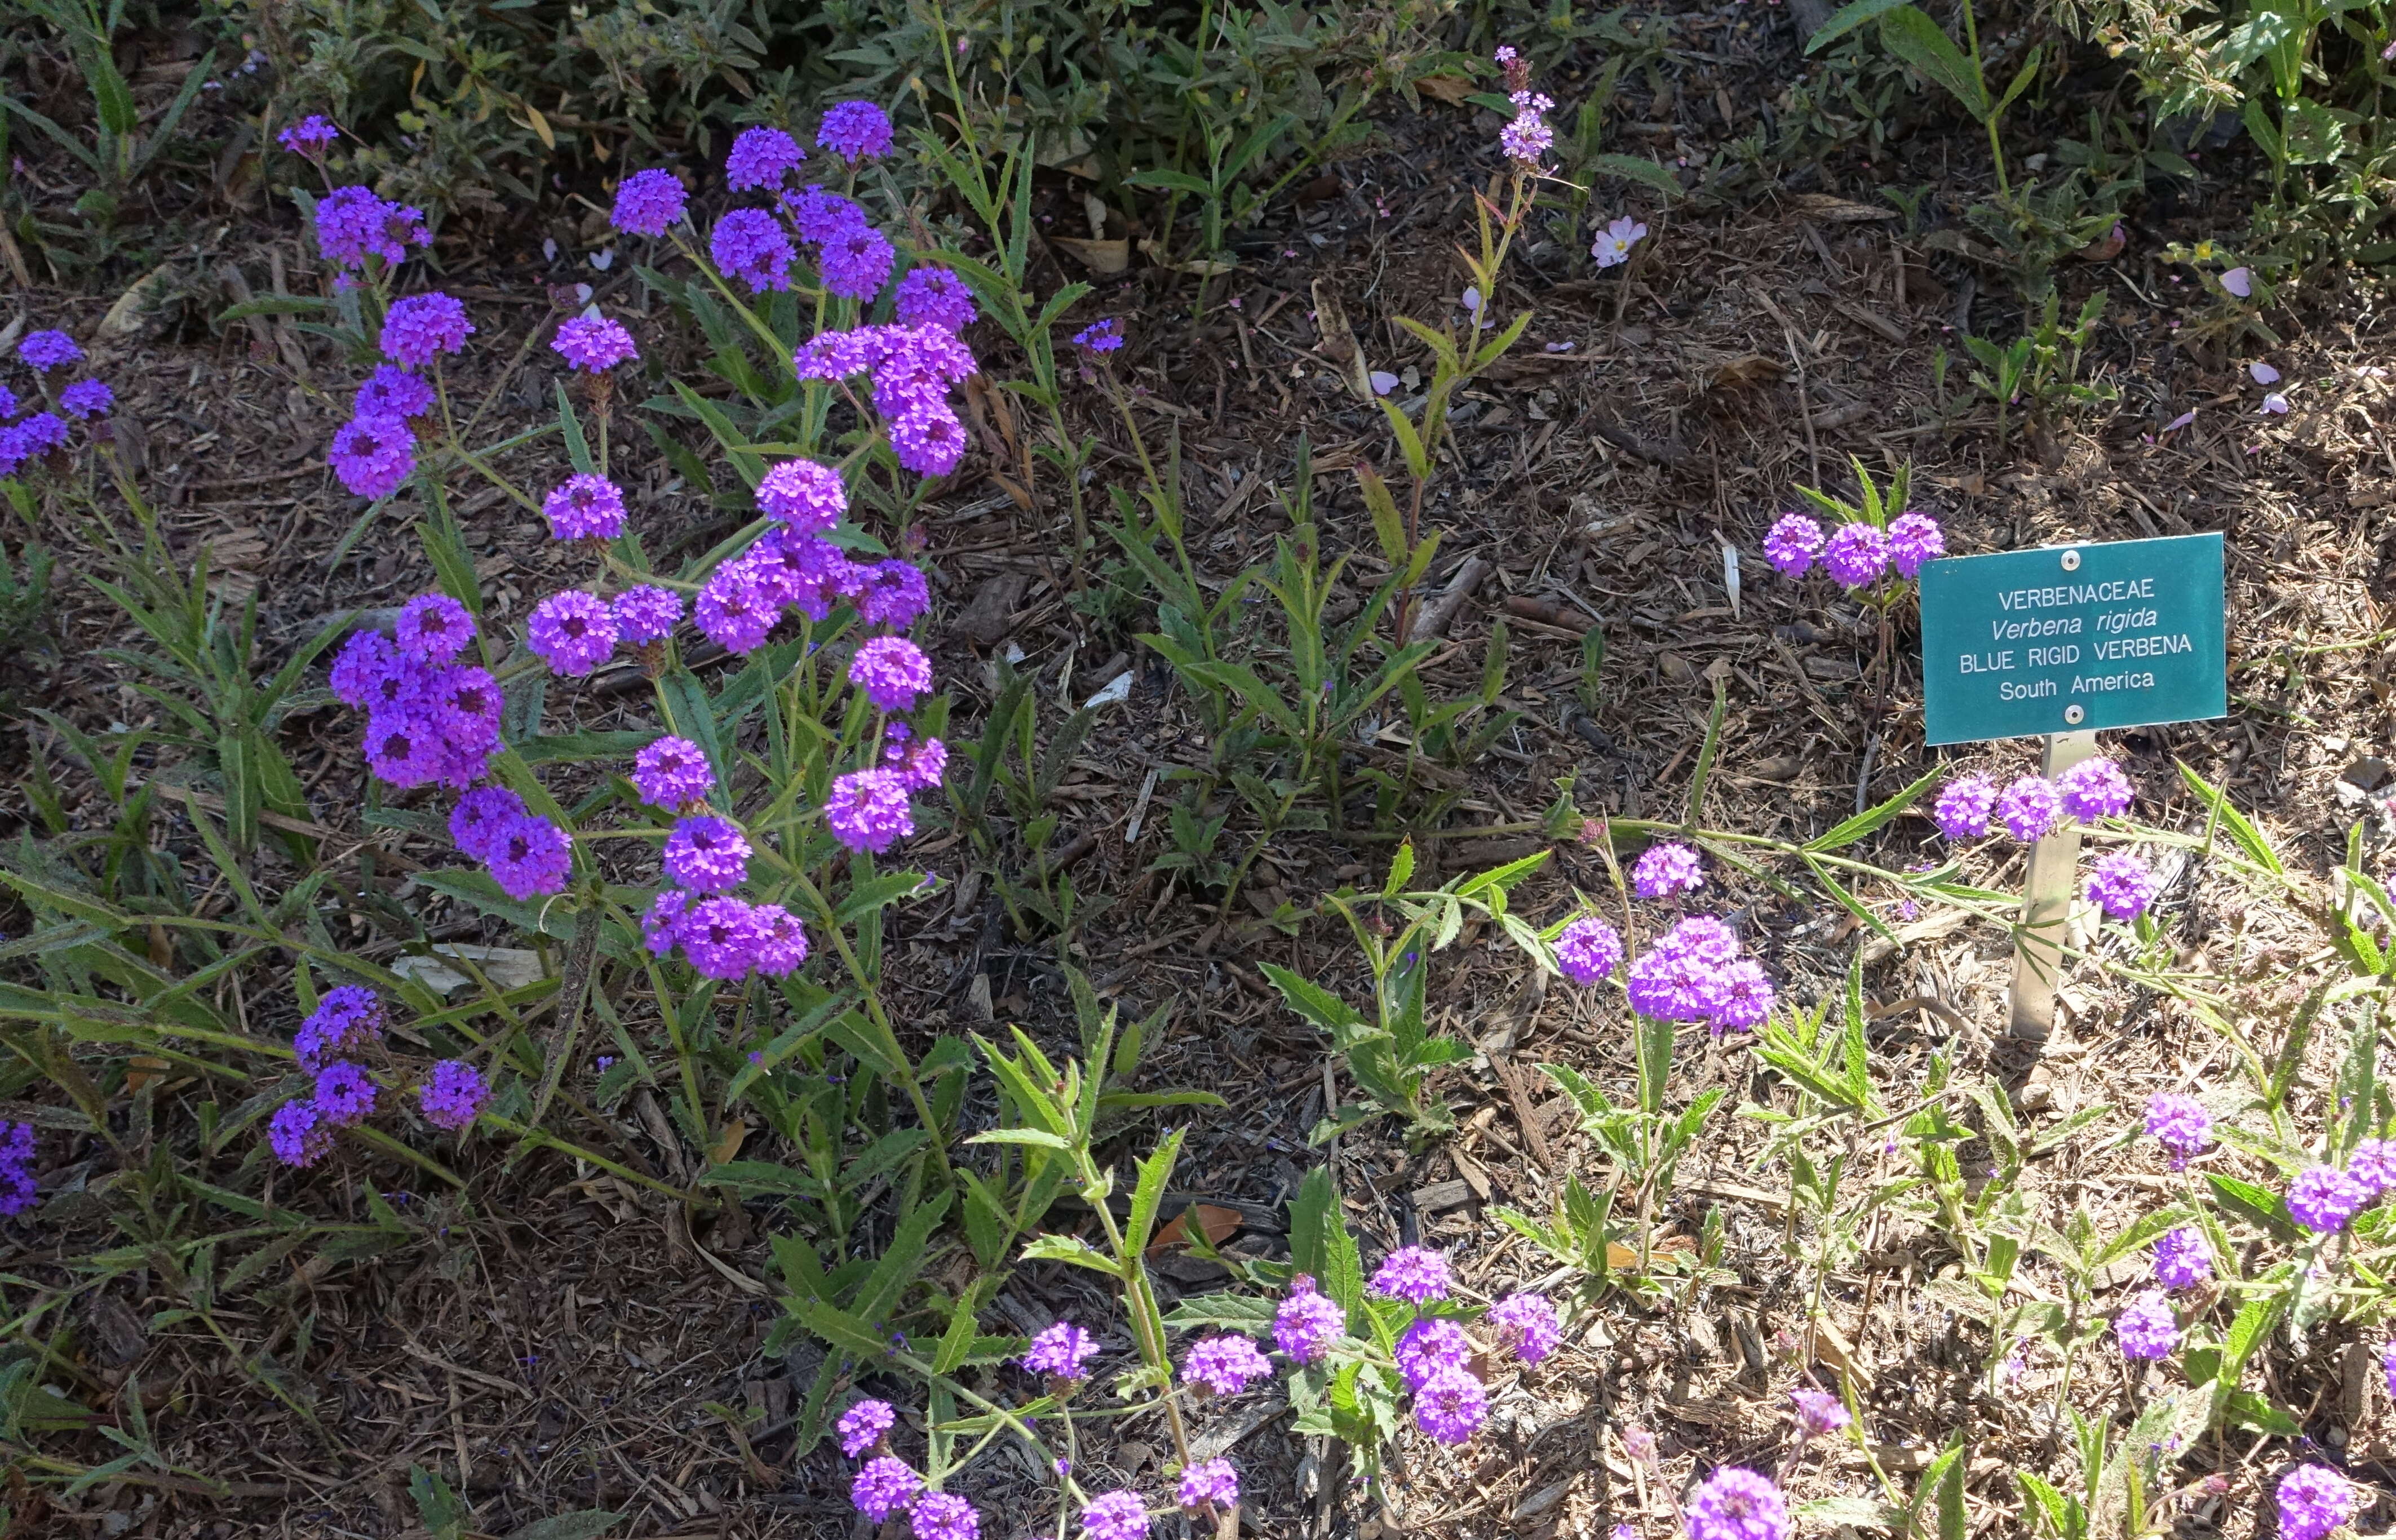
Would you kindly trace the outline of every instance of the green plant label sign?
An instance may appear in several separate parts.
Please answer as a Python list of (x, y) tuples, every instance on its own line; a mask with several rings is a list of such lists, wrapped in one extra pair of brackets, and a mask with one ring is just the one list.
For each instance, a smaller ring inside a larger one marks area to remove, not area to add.
[(2223, 537), (2217, 534), (2067, 546), (1935, 561), (1919, 574), (1927, 739), (1931, 745), (2215, 718), (2227, 714)]

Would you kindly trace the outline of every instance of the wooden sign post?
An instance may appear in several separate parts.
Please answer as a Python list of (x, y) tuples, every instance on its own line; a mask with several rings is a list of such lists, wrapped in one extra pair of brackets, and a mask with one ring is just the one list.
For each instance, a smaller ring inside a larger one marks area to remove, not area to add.
[[(2098, 730), (2226, 716), (2226, 611), (2222, 536), (2209, 535), (2068, 546), (1934, 561), (1920, 573), (1926, 742), (1936, 745), (2034, 735), (2044, 738), (2042, 774), (2051, 778), (2096, 753)], [(2017, 936), (2009, 1030), (2017, 1038), (2043, 1042), (2052, 1030), (2066, 924), (2076, 892), (2082, 829), (2069, 819), (2032, 845)]]

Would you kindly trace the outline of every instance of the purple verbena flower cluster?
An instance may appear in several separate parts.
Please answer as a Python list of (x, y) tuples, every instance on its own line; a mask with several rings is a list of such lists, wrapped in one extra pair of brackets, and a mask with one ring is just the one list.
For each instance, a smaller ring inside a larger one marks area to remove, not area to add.
[(1184, 1359), (1183, 1380), (1224, 1396), (1238, 1394), (1253, 1381), (1271, 1374), (1271, 1364), (1249, 1337), (1226, 1334), (1204, 1338), (1192, 1345)]
[(1937, 522), (1926, 514), (1909, 511), (1891, 522), (1885, 530), (1863, 522), (1849, 522), (1826, 535), (1820, 524), (1809, 515), (1791, 511), (1779, 516), (1765, 537), (1763, 547), (1768, 563), (1786, 577), (1800, 578), (1818, 564), (1845, 589), (1867, 588), (1892, 571), (1900, 578), (1910, 580), (1930, 561), (1945, 553), (1943, 533)]
[(1662, 899), (1700, 891), (1706, 883), (1700, 858), (1696, 851), (1679, 843), (1665, 842), (1650, 845), (1632, 866), (1633, 891), (1643, 899)]
[(836, 1427), (844, 1455), (853, 1458), (869, 1449), (881, 1445), (896, 1421), (896, 1412), (889, 1402), (878, 1400), (864, 1400), (853, 1405), (837, 1419)]
[(1501, 1342), (1510, 1347), (1525, 1364), (1537, 1364), (1562, 1343), (1563, 1328), (1556, 1308), (1546, 1295), (1529, 1290), (1511, 1294), (1491, 1307), (1485, 1319), (1499, 1331)]
[(2155, 873), (2144, 862), (2125, 852), (2115, 852), (2097, 859), (2086, 883), (2086, 898), (2114, 920), (2126, 923), (2136, 919), (2151, 903), (2158, 886)]
[[(55, 329), (42, 329), (27, 334), (17, 346), (18, 359), (33, 372), (40, 395), (20, 398), (14, 391), (0, 385), (0, 480), (14, 476), (23, 469), (55, 456), (62, 457), (73, 434), (67, 418), (87, 422), (106, 418), (114, 406), (113, 392), (104, 381), (88, 377), (61, 384), (52, 377), (84, 360), (85, 353), (67, 332)], [(110, 431), (104, 424), (90, 429), (92, 438), (105, 439)], [(54, 469), (63, 469), (66, 463), (63, 458), (52, 461)], [(56, 410), (33, 410), (47, 405)], [(28, 414), (11, 424), (21, 411)]]
[(1098, 1345), (1093, 1336), (1074, 1322), (1059, 1321), (1035, 1335), (1018, 1363), (1028, 1372), (1056, 1380), (1079, 1381), (1087, 1374), (1087, 1361), (1097, 1353)]
[(14, 1217), (33, 1208), (37, 1196), (37, 1183), (33, 1170), (36, 1150), (36, 1132), (30, 1122), (0, 1120), (0, 1216)]
[(1558, 967), (1568, 980), (1582, 987), (1590, 987), (1610, 976), (1624, 960), (1624, 947), (1620, 936), (1609, 924), (1592, 916), (1584, 916), (1568, 923), (1555, 939), (1554, 949)]
[(1727, 1030), (1750, 1031), (1767, 1017), (1776, 998), (1773, 984), (1759, 962), (1740, 956), (1737, 937), (1721, 921), (1709, 916), (1691, 916), (1677, 923), (1631, 963), (1626, 977), (1626, 989), (1632, 1007), (1641, 1014), (1667, 1021), (1706, 1021), (1717, 1036)]
[(871, 101), (852, 100), (836, 104), (826, 111), (820, 124), (817, 142), (819, 147), (831, 151), (854, 163), (884, 154), (891, 147), (895, 135), (892, 122), (883, 109)]
[(818, 334), (793, 355), (794, 371), (801, 380), (840, 380), (868, 372), (872, 405), (883, 418), (894, 455), (904, 468), (923, 475), (945, 475), (956, 470), (965, 445), (964, 427), (949, 400), (949, 389), (974, 376), (978, 367), (971, 352), (952, 329), (938, 324), (865, 327)]
[(658, 237), (684, 218), (687, 205), (687, 192), (673, 173), (662, 168), (650, 168), (630, 174), (619, 183), (610, 217), (612, 226), (622, 232)]
[(1744, 1467), (1722, 1467), (1693, 1491), (1683, 1519), (1690, 1540), (1788, 1540), (1792, 1526), (1782, 1494), (1768, 1478)]
[(1276, 1347), (1301, 1366), (1322, 1359), (1346, 1327), (1345, 1311), (1334, 1301), (1318, 1291), (1312, 1277), (1300, 1273), (1290, 1280), (1288, 1294), (1277, 1308), (1272, 1330)]
[(2113, 1324), (2123, 1357), (2136, 1361), (2157, 1361), (2167, 1357), (2178, 1348), (2180, 1330), (2167, 1295), (2159, 1288), (2143, 1291), (2119, 1312)]
[(593, 473), (574, 473), (547, 495), (541, 509), (556, 539), (613, 539), (624, 532), (627, 511), (622, 492), (611, 480)]
[(1526, 87), (1512, 91), (1509, 98), (1516, 114), (1499, 132), (1500, 150), (1522, 170), (1534, 171), (1540, 169), (1545, 156), (1553, 144), (1553, 128), (1545, 120), (1544, 113), (1555, 106), (1551, 98), (1530, 90)]
[(2192, 1227), (2179, 1227), (2159, 1236), (2154, 1244), (2154, 1275), (2166, 1289), (2176, 1291), (2193, 1287), (2210, 1279), (2213, 1270), (2209, 1253), (2201, 1231)]
[(322, 114), (311, 114), (277, 133), (277, 142), (286, 151), (318, 161), (339, 139), (339, 129)]
[(1807, 1440), (1831, 1435), (1850, 1426), (1851, 1416), (1837, 1396), (1812, 1387), (1801, 1387), (1791, 1392), (1793, 1416), (1802, 1439)]
[(1368, 1284), (1371, 1292), (1383, 1297), (1404, 1301), (1418, 1307), (1446, 1297), (1450, 1288), (1449, 1269), (1444, 1255), (1420, 1246), (1407, 1246), (1390, 1252)]
[(379, 199), (367, 187), (353, 185), (333, 189), (315, 204), (313, 221), (321, 256), (343, 271), (342, 277), (348, 281), (405, 260), (410, 246), (428, 246), (432, 238), (421, 210)]
[(1412, 1322), (1397, 1339), (1393, 1352), (1394, 1361), (1408, 1389), (1418, 1392), (1432, 1376), (1444, 1370), (1470, 1366), (1474, 1351), (1471, 1339), (1454, 1321), (1440, 1317), (1423, 1317)]
[(1141, 1498), (1129, 1489), (1116, 1489), (1093, 1496), (1083, 1509), (1079, 1520), (1084, 1540), (1140, 1540), (1149, 1533), (1149, 1520)]
[(2172, 1169), (2183, 1169), (2192, 1157), (2212, 1147), (2212, 1116), (2196, 1097), (2177, 1093), (2158, 1093), (2150, 1099), (2144, 1130), (2173, 1153)]
[(331, 692), (345, 704), (367, 713), (365, 740), (369, 770), (378, 779), (402, 789), (438, 783), (462, 790), (483, 777), (499, 747), (502, 696), (496, 678), (478, 666), (457, 660), (477, 630), (473, 616), (459, 602), (438, 593), (420, 595), (401, 608), (394, 640), (378, 631), (359, 631), (346, 642), (330, 670)]
[(552, 340), (552, 348), (574, 370), (590, 373), (605, 372), (622, 363), (638, 361), (639, 353), (631, 333), (620, 322), (602, 317), (581, 314), (560, 323)]
[(2299, 1467), (2282, 1480), (2275, 1493), (2281, 1540), (2321, 1540), (2353, 1518), (2359, 1505), (2355, 1489), (2342, 1475), (2326, 1465), (2309, 1464)]
[(2347, 1172), (2327, 1166), (2314, 1166), (2298, 1175), (2290, 1184), (2283, 1199), (2288, 1212), (2299, 1224), (2318, 1233), (2335, 1233), (2343, 1229), (2355, 1215), (2370, 1204), (2376, 1195), (2368, 1186)]
[(1185, 1510), (1194, 1516), (1212, 1510), (1227, 1510), (1239, 1505), (1239, 1484), (1236, 1470), (1228, 1459), (1218, 1456), (1191, 1464), (1182, 1471), (1178, 1484), (1177, 1502)]

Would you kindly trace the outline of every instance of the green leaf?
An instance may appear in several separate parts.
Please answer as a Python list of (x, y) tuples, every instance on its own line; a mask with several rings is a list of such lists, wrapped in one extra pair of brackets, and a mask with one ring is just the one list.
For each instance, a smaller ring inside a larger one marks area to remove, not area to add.
[(2203, 1178), (2222, 1206), (2270, 1230), (2283, 1239), (2293, 1239), (2301, 1233), (2288, 1213), (2280, 1195), (2254, 1184), (2218, 1173), (2206, 1172)]
[(438, 1473), (417, 1465), (409, 1469), (409, 1489), (418, 1511), (419, 1524), (441, 1540), (455, 1540), (471, 1516), (471, 1511)]
[(1383, 890), (1384, 898), (1392, 898), (1404, 891), (1415, 870), (1416, 855), (1411, 840), (1407, 839), (1402, 843), (1392, 860)]
[(1058, 1261), (1097, 1271), (1119, 1279), (1123, 1274), (1111, 1259), (1076, 1237), (1048, 1233), (1032, 1236), (1025, 1243), (1020, 1255), (1023, 1261)]
[(2227, 1396), (2223, 1411), (2226, 1419), (2242, 1427), (2270, 1437), (2296, 1438), (2304, 1431), (2302, 1425), (2292, 1415), (2254, 1392), (2235, 1389)]
[(1138, 1177), (1124, 1234), (1124, 1254), (1129, 1257), (1145, 1254), (1171, 1172), (1178, 1155), (1186, 1130), (1175, 1128), (1147, 1158), (1138, 1162)]
[(560, 424), (571, 462), (579, 474), (594, 474), (596, 468), (576, 412), (563, 379), (556, 381), (555, 390)]
[(1337, 1042), (1366, 1024), (1364, 1016), (1337, 997), (1279, 964), (1262, 964), (1260, 969), (1284, 996), (1290, 1008), (1331, 1035)]
[(215, 324), (220, 325), (261, 315), (313, 313), (326, 309), (326, 301), (319, 296), (263, 296), (235, 304), (218, 313), (214, 319)]
[(1677, 199), (1686, 192), (1671, 169), (1652, 158), (1614, 153), (1605, 153), (1590, 157), (1589, 166), (1594, 173), (1614, 176), (1644, 184), (1669, 199)]
[(1726, 689), (1724, 682), (1718, 679), (1713, 682), (1713, 697), (1704, 738), (1693, 775), (1685, 817), (1687, 824), (1696, 825), (1701, 820), (1704, 795), (1719, 749), (1722, 727), (1726, 709)]
[(1990, 105), (1977, 60), (1968, 60), (1930, 16), (1910, 5), (1897, 7), (1881, 18), (1881, 35), (1884, 47), (1950, 94), (1976, 121), (1986, 122), (1991, 115)]
[(2211, 816), (2229, 830), (2232, 840), (2256, 864), (2274, 876), (2285, 877), (2285, 868), (2257, 828), (2230, 803), (2225, 791), (2210, 785), (2183, 761), (2179, 765), (2183, 779), (2207, 806)]
[(2335, 163), (2346, 150), (2344, 126), (2332, 111), (2307, 97), (2299, 97), (2286, 103), (2283, 113), (2282, 128), (2287, 161), (2295, 165)]
[(1304, 1176), (1298, 1193), (1289, 1202), (1291, 1258), (1298, 1271), (1313, 1278), (1322, 1293), (1347, 1310), (1351, 1332), (1360, 1324), (1365, 1306), (1361, 1261), (1353, 1237), (1348, 1229), (1328, 1166), (1316, 1166)]
[(1943, 771), (1934, 770), (1883, 803), (1849, 818), (1803, 846), (1806, 851), (1820, 852), (1839, 849), (1858, 840), (1887, 823), (1910, 806), (1941, 777)]
[(1810, 55), (1862, 25), (1905, 4), (1908, 0), (1853, 0), (1831, 15), (1805, 40), (1804, 52)]

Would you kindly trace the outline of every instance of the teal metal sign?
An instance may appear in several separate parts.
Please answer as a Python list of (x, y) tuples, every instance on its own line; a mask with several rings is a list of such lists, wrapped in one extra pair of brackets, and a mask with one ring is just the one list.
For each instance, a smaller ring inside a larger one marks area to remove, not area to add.
[(1934, 745), (2206, 719), (2227, 715), (2223, 537), (2217, 534), (2067, 546), (1932, 561), (1919, 578), (1927, 742)]

